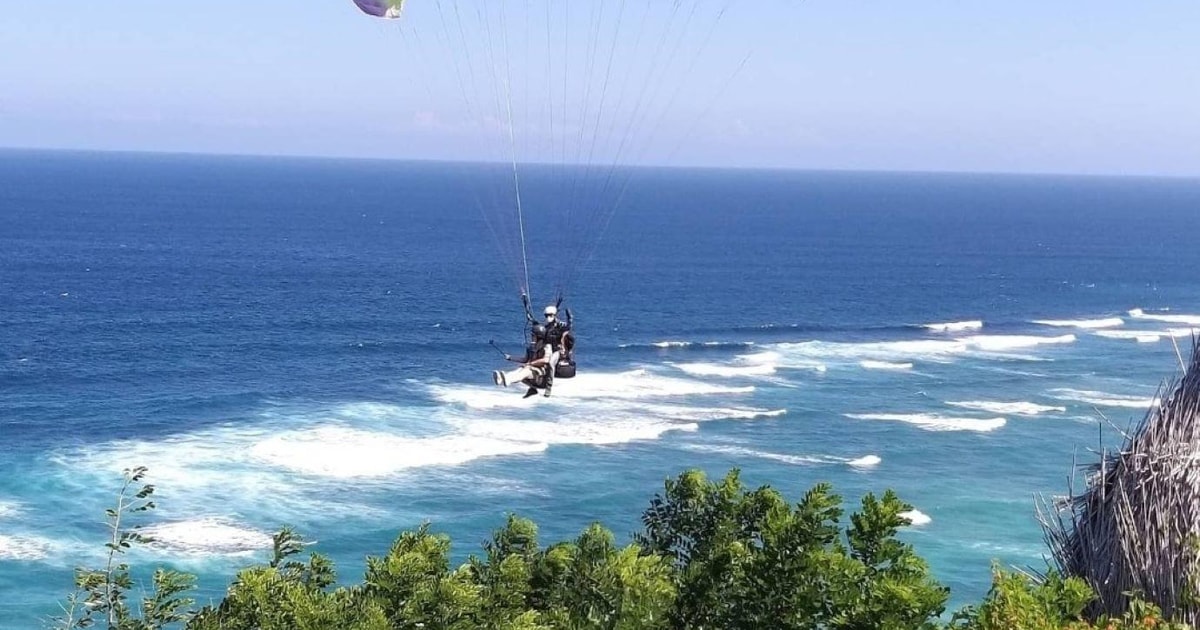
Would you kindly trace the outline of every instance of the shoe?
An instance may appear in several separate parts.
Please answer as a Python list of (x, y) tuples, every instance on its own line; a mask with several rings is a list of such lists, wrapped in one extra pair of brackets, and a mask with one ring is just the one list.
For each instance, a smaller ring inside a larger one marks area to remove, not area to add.
[(548, 387), (544, 389), (543, 396), (545, 397), (550, 397), (551, 395), (551, 389), (552, 388)]
[(533, 396), (537, 394), (537, 389), (533, 387), (530, 387), (527, 391), (523, 398), (527, 398)]
[(493, 380), (496, 385), (500, 387), (502, 380), (502, 373), (499, 371), (493, 371)]

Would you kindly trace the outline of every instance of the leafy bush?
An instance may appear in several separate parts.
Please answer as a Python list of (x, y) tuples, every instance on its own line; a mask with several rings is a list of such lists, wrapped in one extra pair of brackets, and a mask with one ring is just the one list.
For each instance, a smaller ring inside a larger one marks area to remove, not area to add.
[(455, 567), (451, 561), (451, 539), (426, 525), (400, 534), (384, 556), (368, 558), (363, 582), (337, 587), (333, 562), (316, 552), (303, 559), (305, 541), (289, 528), (275, 535), (271, 561), (239, 571), (221, 602), (194, 611), (187, 594), (194, 577), (160, 569), (154, 573), (153, 590), (136, 605), (129, 602), (131, 581), (128, 565), (118, 560), (132, 545), (151, 542), (125, 519), (153, 509), (153, 486), (141, 484), (146, 470), (127, 470), (116, 508), (107, 511), (110, 536), (104, 569), (77, 569), (76, 586), (54, 628), (106, 627), (110, 630), (391, 630), (666, 630), (685, 629), (910, 630), (1180, 630), (1186, 626), (1165, 621), (1158, 610), (1136, 598), (1123, 616), (1088, 624), (1081, 615), (1094, 596), (1085, 583), (1050, 573), (1043, 581), (993, 568), (993, 586), (982, 603), (959, 610), (947, 625), (940, 622), (949, 592), (931, 577), (928, 566), (896, 533), (909, 522), (901, 514), (910, 508), (889, 491), (880, 498), (868, 494), (844, 525), (842, 501), (825, 483), (812, 488), (793, 506), (771, 487), (745, 488), (736, 469), (717, 482), (694, 470), (668, 481), (643, 514), (643, 529), (623, 548), (611, 532), (594, 523), (573, 540), (541, 547), (534, 522), (511, 515), (483, 546), (482, 553)]

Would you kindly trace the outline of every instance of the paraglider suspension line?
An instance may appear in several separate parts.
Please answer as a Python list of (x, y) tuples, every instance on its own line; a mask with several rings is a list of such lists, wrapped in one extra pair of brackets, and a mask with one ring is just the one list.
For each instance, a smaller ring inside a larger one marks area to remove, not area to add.
[(503, 9), (501, 14), (505, 60), (505, 81), (504, 81), (511, 160), (514, 182), (514, 189), (519, 228), (522, 262), (522, 268), (524, 276), (524, 294), (528, 295), (530, 291), (529, 274), (520, 185), (512, 105), (511, 67), (508, 61), (508, 44), (507, 29), (504, 24)]

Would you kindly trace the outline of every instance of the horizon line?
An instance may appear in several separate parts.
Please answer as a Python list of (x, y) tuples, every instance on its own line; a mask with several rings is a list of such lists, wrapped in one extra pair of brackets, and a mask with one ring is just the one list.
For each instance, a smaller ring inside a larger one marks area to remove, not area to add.
[[(934, 175), (1015, 176), (1024, 177), (1071, 177), (1075, 178), (1200, 180), (1200, 174), (1166, 174), (1051, 171), (989, 171), (985, 170), (850, 168), (825, 167), (651, 164), (621, 164), (614, 167), (644, 170), (723, 171), (802, 173)], [(231, 152), (104, 148), (50, 147), (0, 145), (0, 152), (111, 154), (183, 157), (241, 158), (322, 161), (345, 161), (461, 165), (492, 165), (510, 167), (511, 163), (482, 160), (368, 156), (343, 154), (323, 154)], [(517, 162), (519, 166), (588, 167), (587, 163)], [(605, 164), (589, 166), (607, 168), (615, 165)]]

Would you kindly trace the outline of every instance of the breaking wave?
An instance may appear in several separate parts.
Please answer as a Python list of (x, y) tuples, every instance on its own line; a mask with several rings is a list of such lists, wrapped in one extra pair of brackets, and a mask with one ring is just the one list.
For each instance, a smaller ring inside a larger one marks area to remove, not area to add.
[(694, 376), (707, 376), (728, 377), (751, 376), (764, 376), (773, 374), (777, 371), (774, 365), (767, 363), (744, 365), (726, 365), (710, 363), (691, 363), (674, 365), (680, 370)]
[(1002, 427), (1006, 424), (1005, 418), (1000, 417), (987, 419), (950, 417), (933, 414), (924, 414), (916, 413), (904, 414), (873, 413), (869, 414), (845, 414), (847, 418), (863, 420), (894, 421), (911, 424), (928, 431), (964, 431), (987, 432), (993, 431)]
[(648, 343), (626, 343), (618, 344), (617, 348), (624, 349), (647, 348), (663, 349), (672, 348), (689, 348), (694, 347), (717, 348), (743, 348), (755, 346), (755, 342), (749, 341), (705, 341), (701, 342), (677, 340), (666, 340)]
[(909, 362), (892, 362), (872, 360), (864, 360), (859, 363), (864, 369), (889, 370), (907, 370), (913, 368), (913, 363)]
[(785, 454), (763, 451), (740, 446), (726, 445), (696, 444), (680, 446), (685, 450), (700, 453), (706, 453), (730, 455), (775, 461), (791, 465), (809, 466), (814, 465), (844, 465), (861, 469), (870, 468), (878, 465), (882, 460), (876, 455), (869, 455), (857, 458), (850, 458), (828, 455), (801, 455)]
[(1179, 315), (1148, 313), (1140, 309), (1133, 309), (1128, 312), (1129, 316), (1136, 319), (1194, 325), (1200, 325), (1200, 315), (1195, 315), (1183, 314)]
[(974, 348), (984, 351), (1005, 351), (1051, 344), (1064, 344), (1076, 342), (1076, 336), (1072, 334), (1066, 334), (1052, 337), (1023, 335), (977, 335), (960, 339), (965, 343)]
[[(597, 373), (583, 374), (571, 379), (556, 379), (552, 398), (544, 402), (554, 405), (561, 401), (600, 400), (621, 401), (728, 394), (743, 394), (755, 391), (754, 386), (727, 386), (689, 379), (658, 375), (644, 368), (617, 373)], [(515, 386), (506, 389), (494, 387), (485, 388), (456, 385), (434, 386), (432, 392), (435, 398), (443, 403), (460, 404), (477, 409), (528, 408), (530, 401), (522, 399)]]
[(850, 460), (847, 464), (852, 467), (861, 469), (866, 468), (871, 468), (877, 466), (882, 462), (881, 458), (875, 455), (868, 455)]
[(271, 549), (273, 544), (271, 535), (221, 518), (211, 517), (198, 519), (157, 524), (146, 527), (140, 532), (154, 539), (151, 545), (175, 553), (190, 555), (242, 555)]
[(971, 320), (965, 321), (923, 324), (923, 328), (936, 332), (957, 332), (981, 329), (984, 325), (981, 320)]
[(863, 361), (896, 362), (900, 359), (922, 359), (932, 361), (948, 361), (955, 355), (963, 354), (970, 349), (961, 341), (926, 339), (914, 340), (868, 342), (842, 342), (810, 341), (795, 343), (783, 343), (772, 346), (780, 355), (780, 366), (791, 368), (811, 368), (816, 365), (822, 365), (829, 360), (856, 363)]
[(1161, 403), (1158, 398), (1116, 394), (1093, 391), (1061, 388), (1051, 390), (1051, 393), (1055, 398), (1099, 406), (1141, 409), (1147, 409), (1153, 406), (1157, 406)]
[(948, 401), (946, 405), (992, 413), (1011, 415), (1036, 416), (1045, 413), (1061, 413), (1066, 411), (1066, 407), (1043, 405), (1030, 402), (969, 401)]
[(917, 360), (946, 363), (965, 355), (976, 353), (992, 356), (1018, 349), (1072, 343), (1077, 340), (1074, 334), (1056, 336), (1010, 335), (977, 335), (948, 339), (923, 339), (869, 342), (843, 342), (813, 341), (773, 344), (770, 348), (779, 354), (778, 366), (788, 368), (809, 368), (830, 361), (858, 364), (873, 369), (884, 369), (885, 364), (899, 370), (901, 365)]
[(1096, 329), (1109, 328), (1121, 326), (1125, 323), (1123, 319), (1119, 317), (1112, 317), (1110, 318), (1074, 320), (1034, 320), (1033, 323), (1047, 326), (1058, 327), (1068, 327), (1090, 329)]
[(568, 380), (556, 380), (554, 390), (555, 397), (586, 399), (635, 400), (684, 396), (749, 393), (755, 391), (753, 386), (734, 387), (717, 385), (688, 379), (679, 379), (655, 374), (645, 369), (640, 369), (620, 373), (608, 374), (600, 373), (584, 374)]
[(915, 527), (927, 525), (932, 522), (932, 518), (916, 509), (911, 510), (899, 513), (900, 516), (909, 520), (911, 525)]
[(531, 439), (524, 441), (501, 440), (480, 436), (449, 435), (434, 437), (406, 437), (381, 432), (326, 426), (311, 429), (291, 431), (264, 439), (251, 447), (250, 454), (263, 463), (300, 473), (324, 477), (344, 478), (388, 476), (412, 468), (458, 465), (489, 457), (543, 452), (548, 447), (547, 442)]

